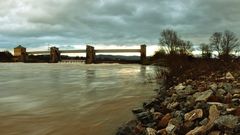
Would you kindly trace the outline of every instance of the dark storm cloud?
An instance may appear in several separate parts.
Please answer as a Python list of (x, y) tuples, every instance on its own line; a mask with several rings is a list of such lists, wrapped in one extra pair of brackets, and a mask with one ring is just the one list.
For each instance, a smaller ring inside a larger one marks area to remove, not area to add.
[(11, 48), (19, 43), (26, 44), (31, 47), (38, 46), (50, 43), (55, 44), (85, 44), (89, 43), (94, 44), (134, 45), (143, 43), (150, 44), (157, 44), (159, 36), (161, 30), (167, 28), (171, 28), (178, 31), (182, 38), (190, 40), (196, 44), (203, 42), (207, 42), (209, 37), (213, 32), (228, 29), (240, 34), (240, 29), (238, 25), (240, 24), (240, 0), (183, 0), (97, 0), (43, 0), (39, 1), (29, 0), (23, 0), (19, 1), (11, 0), (0, 1), (0, 48)]

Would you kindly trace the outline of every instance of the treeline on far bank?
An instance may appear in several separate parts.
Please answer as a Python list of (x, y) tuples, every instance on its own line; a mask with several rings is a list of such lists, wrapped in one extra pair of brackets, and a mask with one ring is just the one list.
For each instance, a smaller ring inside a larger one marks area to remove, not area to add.
[(13, 56), (10, 52), (6, 51), (2, 51), (4, 52), (0, 52), (0, 62), (12, 62), (13, 60), (13, 58), (12, 60)]
[[(29, 55), (28, 54), (26, 63), (45, 63), (49, 62), (50, 58), (50, 55)], [(0, 53), (0, 62), (17, 62), (17, 61), (19, 58), (19, 56), (14, 56), (8, 51), (3, 51), (1, 52)], [(75, 57), (71, 57), (66, 55), (62, 55), (61, 58), (61, 59), (68, 60), (83, 60), (86, 58), (77, 56)]]
[[(166, 29), (161, 32), (159, 40), (160, 50), (156, 51), (154, 56), (151, 57), (151, 61), (162, 66), (168, 67), (169, 71), (168, 73), (165, 73), (166, 79), (166, 86), (169, 87), (184, 81), (188, 79), (196, 80), (201, 78), (202, 76), (218, 74), (223, 74), (227, 72), (237, 72), (240, 68), (240, 57), (237, 55), (240, 50), (240, 44), (239, 39), (236, 34), (228, 30), (221, 32), (214, 32), (209, 39), (209, 43), (202, 43), (197, 49), (190, 41), (186, 41), (180, 38), (176, 31), (170, 29)], [(195, 56), (191, 53), (196, 49), (201, 52), (201, 56)]]

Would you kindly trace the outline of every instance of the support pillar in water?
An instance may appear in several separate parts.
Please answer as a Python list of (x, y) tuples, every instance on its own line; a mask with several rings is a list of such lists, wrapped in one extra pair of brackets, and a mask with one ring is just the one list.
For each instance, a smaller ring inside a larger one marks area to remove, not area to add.
[(141, 45), (141, 51), (140, 49), (141, 57), (141, 64), (145, 64), (146, 62), (146, 45)]
[(61, 59), (61, 55), (59, 49), (56, 47), (51, 47), (50, 50), (50, 63), (58, 63)]
[(87, 45), (86, 50), (86, 62), (84, 63), (88, 64), (91, 64), (95, 62), (95, 52), (94, 47)]

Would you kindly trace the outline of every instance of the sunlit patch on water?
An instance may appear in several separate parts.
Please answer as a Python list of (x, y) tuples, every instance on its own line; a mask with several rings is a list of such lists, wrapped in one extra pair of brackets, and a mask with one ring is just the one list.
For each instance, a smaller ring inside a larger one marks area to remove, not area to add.
[(39, 100), (31, 99), (29, 97), (21, 95), (14, 95), (16, 96), (2, 97), (0, 99), (0, 105), (1, 111), (0, 109), (1, 114), (0, 115), (6, 115), (10, 114), (15, 113), (15, 114), (20, 113), (24, 111), (30, 111), (36, 109), (41, 106), (44, 102)]

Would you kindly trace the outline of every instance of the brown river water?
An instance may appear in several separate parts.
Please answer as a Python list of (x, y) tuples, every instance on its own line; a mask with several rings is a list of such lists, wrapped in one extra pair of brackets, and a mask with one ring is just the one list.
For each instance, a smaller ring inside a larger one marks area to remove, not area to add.
[(117, 128), (132, 118), (131, 109), (141, 106), (143, 101), (150, 100), (155, 93), (154, 90), (157, 86), (153, 78), (154, 71), (155, 67), (151, 66), (144, 66), (132, 64), (128, 65), (112, 64), (87, 65), (83, 64), (34, 64), (12, 63), (0, 63), (0, 135), (115, 135)]

